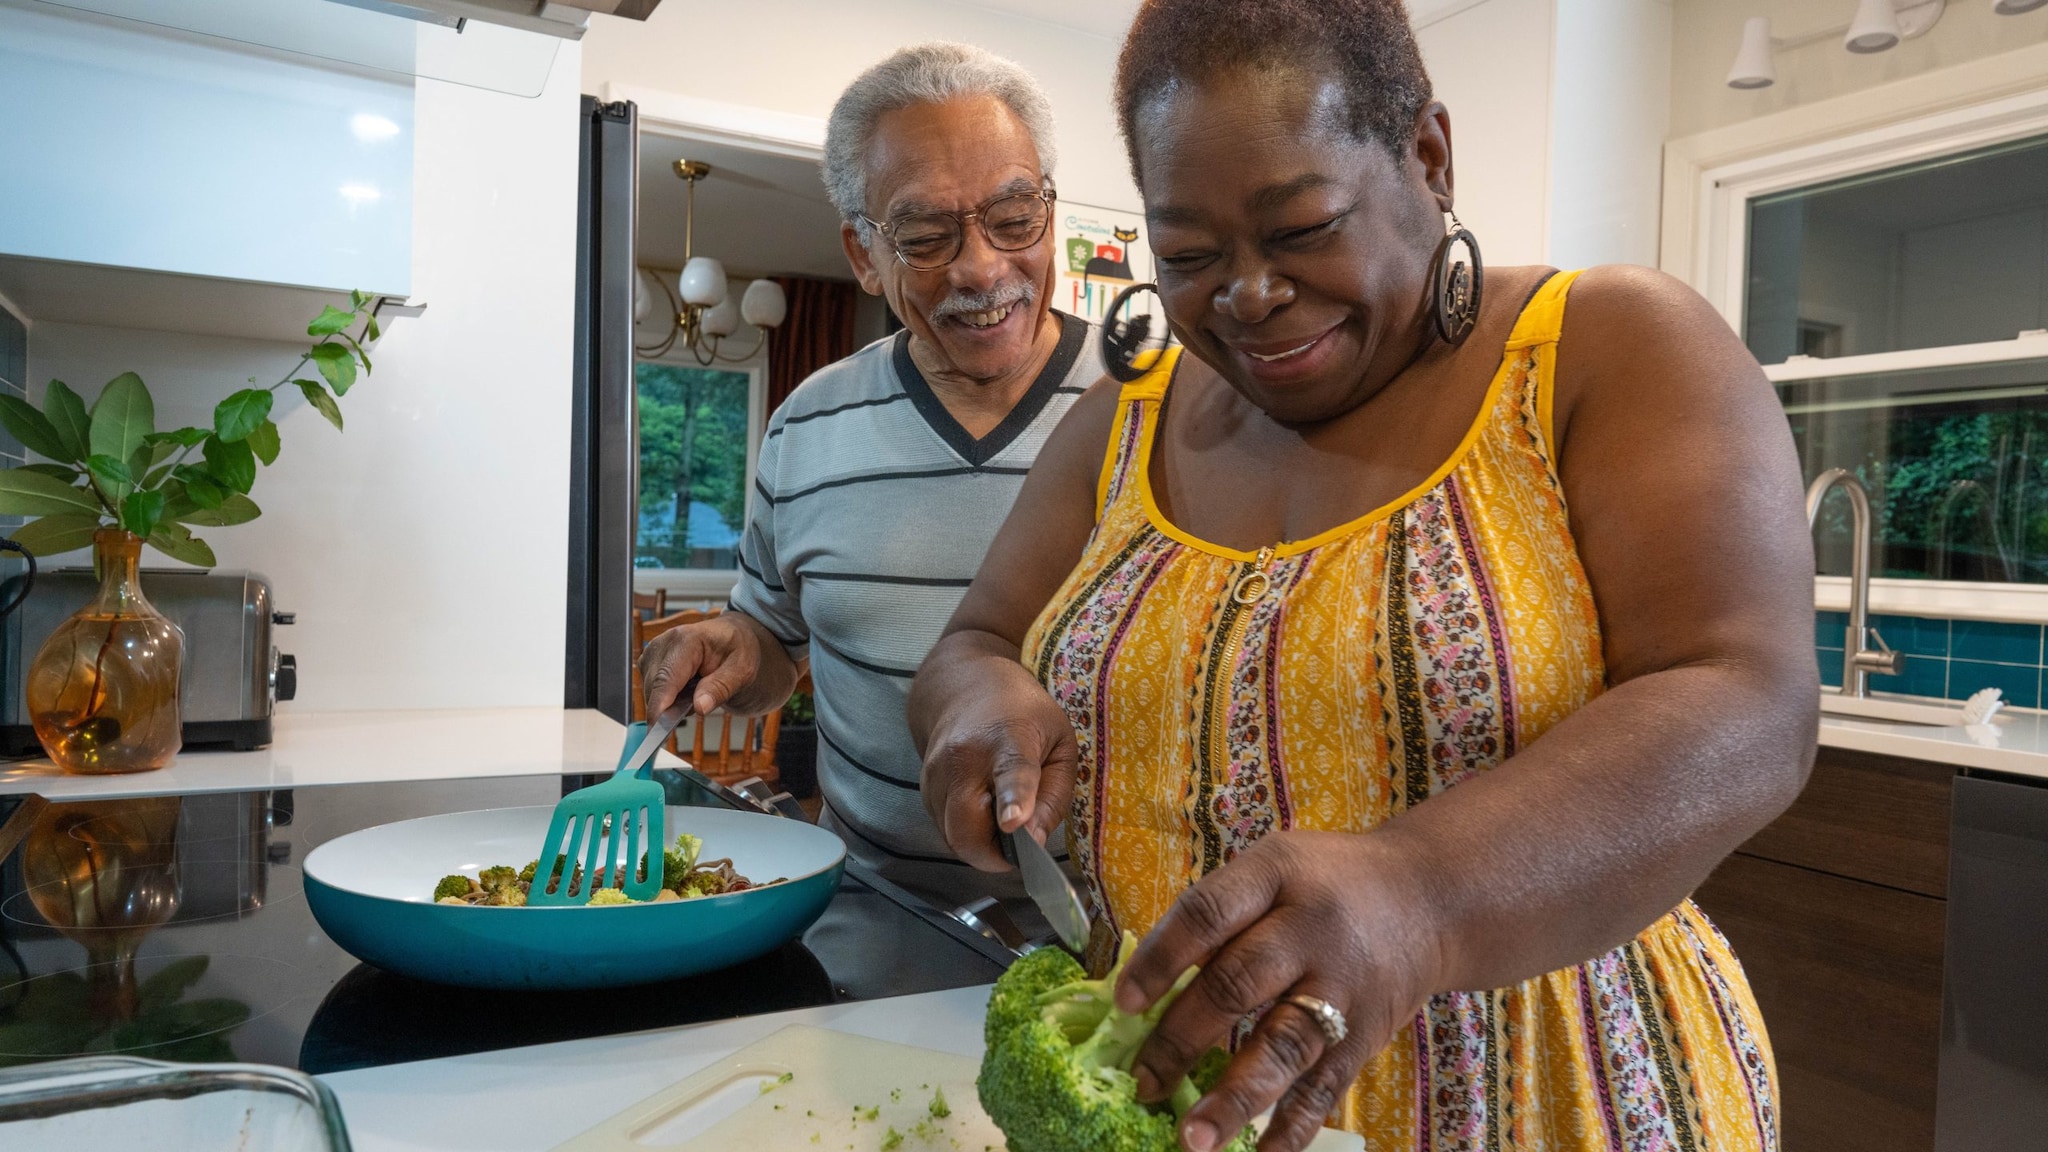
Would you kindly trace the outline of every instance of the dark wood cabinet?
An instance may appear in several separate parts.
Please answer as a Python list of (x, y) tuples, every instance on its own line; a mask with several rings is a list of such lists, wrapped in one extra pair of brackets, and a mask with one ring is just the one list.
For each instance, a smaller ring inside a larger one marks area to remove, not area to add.
[(1696, 893), (1698, 903), (1726, 934), (1750, 979), (1771, 1036), (1780, 1074), (1783, 1147), (1789, 1152), (1929, 1152), (1933, 1149), (1952, 768), (1920, 762), (1822, 748), (1810, 783), (1794, 806), (1725, 861)]

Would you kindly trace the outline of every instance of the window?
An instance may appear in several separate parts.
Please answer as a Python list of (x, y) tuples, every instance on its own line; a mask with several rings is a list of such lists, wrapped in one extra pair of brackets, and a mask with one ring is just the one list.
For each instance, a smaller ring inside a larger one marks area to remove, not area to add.
[[(2048, 334), (2048, 200), (2048, 136), (2036, 136), (1753, 196), (1748, 201), (1741, 331), (1785, 403), (1808, 481), (1828, 468), (1848, 468), (1870, 489), (1875, 518), (1874, 574), (1883, 578), (2048, 585)], [(1830, 501), (1816, 539), (1822, 575), (1847, 575), (1850, 555), (1846, 502)]]
[(745, 522), (758, 426), (758, 370), (710, 368), (662, 362), (642, 362), (636, 366), (639, 431), (639, 498), (635, 564), (638, 569), (735, 571), (740, 534)]

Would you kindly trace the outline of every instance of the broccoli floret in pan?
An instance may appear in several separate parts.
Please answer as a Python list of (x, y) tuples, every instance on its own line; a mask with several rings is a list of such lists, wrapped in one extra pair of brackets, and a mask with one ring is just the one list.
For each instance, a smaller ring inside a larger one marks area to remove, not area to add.
[(479, 886), (487, 893), (494, 893), (502, 889), (517, 886), (519, 875), (512, 867), (500, 865), (483, 869), (479, 874), (478, 879)]
[(702, 838), (688, 833), (680, 833), (676, 839), (675, 846), (664, 853), (664, 872), (662, 882), (662, 887), (679, 890), (695, 866), (702, 852)]

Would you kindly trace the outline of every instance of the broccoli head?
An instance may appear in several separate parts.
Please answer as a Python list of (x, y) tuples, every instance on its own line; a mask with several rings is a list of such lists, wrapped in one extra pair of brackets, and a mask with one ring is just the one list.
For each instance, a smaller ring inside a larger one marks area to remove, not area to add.
[(488, 891), (483, 901), (485, 905), (514, 907), (527, 905), (528, 899), (527, 891), (515, 883), (507, 885)]
[(724, 880), (717, 874), (708, 870), (691, 875), (676, 888), (677, 894), (684, 899), (691, 899), (706, 896), (723, 894), (724, 890)]
[(621, 889), (602, 887), (592, 894), (588, 902), (589, 906), (620, 905), (635, 903)]
[(664, 871), (662, 881), (662, 887), (679, 890), (700, 857), (703, 842), (701, 838), (688, 833), (682, 833), (677, 836), (675, 847), (664, 852)]
[(517, 871), (509, 866), (493, 866), (482, 870), (479, 874), (478, 881), (481, 888), (488, 893), (493, 893), (508, 887), (516, 887), (519, 877)]
[[(1178, 1152), (1177, 1119), (1200, 1095), (1192, 1082), (1183, 1078), (1168, 1107), (1139, 1104), (1131, 1070), (1137, 1052), (1167, 1008), (1195, 974), (1191, 968), (1169, 992), (1143, 1014), (1128, 1014), (1114, 1007), (1113, 990), (1137, 939), (1127, 932), (1112, 970), (1101, 980), (1090, 980), (1073, 957), (1050, 947), (1019, 959), (995, 984), (985, 1023), (986, 1053), (976, 1082), (980, 1100), (1015, 1152)], [(1251, 1152), (1255, 1136), (1249, 1127), (1225, 1147), (1225, 1152)], [(1211, 1083), (1220, 1070), (1217, 1057), (1205, 1058), (1202, 1070)]]
[(457, 898), (466, 896), (472, 892), (473, 884), (469, 877), (459, 874), (452, 874), (443, 877), (437, 884), (433, 894), (436, 902), (453, 897)]

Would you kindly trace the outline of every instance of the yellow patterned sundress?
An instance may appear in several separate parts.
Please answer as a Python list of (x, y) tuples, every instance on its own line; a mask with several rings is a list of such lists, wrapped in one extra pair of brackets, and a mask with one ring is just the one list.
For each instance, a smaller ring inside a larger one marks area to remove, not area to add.
[[(1596, 606), (1570, 530), (1549, 426), (1553, 368), (1570, 274), (1545, 283), (1520, 316), (1477, 418), (1451, 458), (1418, 487), (1389, 505), (1315, 537), (1250, 554), (1199, 540), (1166, 521), (1149, 490), (1148, 459), (1175, 356), (1124, 388), (1100, 482), (1098, 522), (1081, 561), (1028, 633), (1023, 657), (1070, 717), (1081, 751), (1068, 840), (1108, 929), (1147, 931), (1186, 887), (1268, 833), (1289, 829), (1363, 831), (1512, 756), (1604, 690), (1605, 672)], [(1505, 989), (1439, 994), (1365, 1069), (1335, 1118), (1376, 1152), (1399, 1150), (1523, 1152), (1770, 1152), (1777, 1148), (1777, 1078), (1762, 1021), (1738, 963), (1717, 931), (1689, 899), (1620, 949)]]

